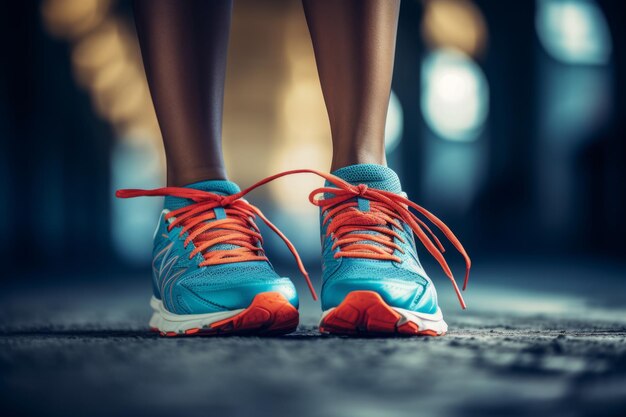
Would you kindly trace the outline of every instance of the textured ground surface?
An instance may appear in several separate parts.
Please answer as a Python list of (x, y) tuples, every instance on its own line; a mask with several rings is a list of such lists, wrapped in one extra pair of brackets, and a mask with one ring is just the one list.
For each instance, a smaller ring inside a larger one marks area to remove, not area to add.
[[(322, 336), (315, 330), (316, 310), (312, 303), (304, 299), (303, 324), (297, 333), (281, 338), (160, 338), (147, 331), (147, 284), (117, 282), (97, 285), (76, 284), (32, 289), (16, 287), (3, 291), (0, 313), (0, 392), (3, 415), (175, 416), (287, 415), (294, 416), (456, 416), (549, 415), (560, 416), (597, 415), (626, 416), (626, 315), (622, 309), (623, 286), (608, 292), (602, 304), (580, 295), (589, 293), (584, 287), (574, 288), (570, 296), (534, 291), (531, 283), (524, 292), (491, 285), (487, 278), (484, 285), (476, 284), (467, 302), (476, 307), (462, 314), (444, 294), (450, 333), (442, 338), (382, 339), (348, 339)], [(538, 279), (534, 288), (546, 287)]]

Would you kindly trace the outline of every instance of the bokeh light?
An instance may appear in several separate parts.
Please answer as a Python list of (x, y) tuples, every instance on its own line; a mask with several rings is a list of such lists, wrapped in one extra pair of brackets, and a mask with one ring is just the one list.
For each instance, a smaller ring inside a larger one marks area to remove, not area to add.
[[(132, 263), (142, 265), (150, 261), (152, 254), (152, 247), (153, 231), (163, 204), (161, 198), (151, 198), (121, 199), (112, 198), (111, 203), (111, 235), (114, 245), (120, 256)], [(155, 188), (160, 186), (163, 182), (159, 151), (156, 147), (151, 146), (150, 142), (140, 137), (130, 137), (114, 143), (111, 156), (111, 195), (113, 196), (116, 190), (122, 188)]]
[(486, 48), (488, 34), (484, 17), (478, 8), (470, 0), (426, 0), (422, 25), (422, 34), (428, 46), (433, 49), (442, 48), (451, 48), (459, 50), (471, 56), (480, 55)]
[(536, 17), (536, 27), (539, 39), (548, 54), (557, 60), (569, 64), (606, 64), (610, 58), (612, 47), (611, 38), (607, 22), (600, 8), (591, 0), (539, 0)]
[(112, 124), (119, 138), (134, 137), (149, 142), (155, 147), (160, 148), (160, 134), (142, 66), (137, 39), (132, 29), (130, 22), (116, 15), (114, 7), (115, 2), (108, 0), (47, 0), (42, 3), (41, 10), (43, 20), (51, 34), (70, 41), (73, 69), (77, 82), (90, 93), (94, 108), (99, 115)]
[(157, 123), (141, 61), (137, 39), (128, 20), (117, 16), (111, 0), (47, 0), (42, 3), (41, 12), (44, 23), (50, 33), (69, 42), (74, 75), (77, 83), (89, 93), (95, 112), (112, 125), (118, 140), (112, 145), (111, 178), (111, 210), (113, 219), (111, 234), (116, 250), (127, 261), (140, 263), (149, 260), (151, 253), (151, 233), (162, 202), (158, 199), (137, 199), (133, 201), (118, 201), (114, 195), (115, 189), (128, 187), (145, 188), (158, 187), (163, 183), (164, 157)]
[(458, 51), (446, 49), (441, 49), (429, 53), (423, 62), (421, 75), (422, 85), (421, 107), (427, 126), (442, 138), (455, 141), (470, 141), (476, 139), (482, 131), (489, 109), (489, 97), (488, 84), (484, 74), (478, 65), (469, 57)]
[(404, 120), (404, 113), (400, 102), (396, 94), (392, 90), (390, 97), (386, 121), (385, 132), (385, 148), (387, 153), (393, 152), (402, 140)]
[(111, 4), (111, 0), (56, 0), (42, 2), (41, 12), (48, 31), (55, 36), (67, 38), (74, 38), (80, 36), (98, 26), (105, 18), (109, 11)]

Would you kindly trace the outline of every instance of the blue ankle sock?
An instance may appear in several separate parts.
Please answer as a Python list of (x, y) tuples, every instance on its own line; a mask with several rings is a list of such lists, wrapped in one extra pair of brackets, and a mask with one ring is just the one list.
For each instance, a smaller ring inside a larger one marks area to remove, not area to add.
[[(182, 188), (188, 188), (211, 192), (216, 194), (225, 195), (231, 195), (240, 191), (238, 185), (233, 182), (226, 180), (207, 180), (196, 182), (185, 186)], [(164, 208), (170, 210), (176, 210), (193, 202), (188, 199), (169, 196), (164, 197)]]
[[(338, 169), (332, 172), (332, 174), (354, 185), (364, 184), (371, 188), (388, 191), (396, 193), (400, 193), (402, 189), (398, 175), (391, 169), (382, 165), (372, 164), (355, 164)], [(332, 184), (326, 182), (326, 186), (332, 186)]]

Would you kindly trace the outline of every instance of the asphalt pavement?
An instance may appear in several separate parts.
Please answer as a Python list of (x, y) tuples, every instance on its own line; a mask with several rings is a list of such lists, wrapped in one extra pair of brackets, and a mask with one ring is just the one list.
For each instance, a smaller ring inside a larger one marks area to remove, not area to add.
[[(0, 395), (2, 415), (99, 416), (346, 416), (355, 417), (378, 416), (626, 416), (626, 312), (615, 284), (625, 270), (621, 266), (605, 273), (604, 300), (581, 284), (563, 292), (537, 279), (527, 285), (517, 282), (514, 275), (498, 285), (499, 266), (484, 269), (485, 281), (476, 283), (467, 298), (471, 308), (463, 313), (455, 306), (451, 291), (440, 290), (450, 331), (442, 338), (347, 338), (323, 336), (315, 330), (320, 308), (303, 297), (301, 326), (296, 333), (282, 337), (161, 338), (147, 330), (149, 289), (148, 281), (134, 277), (118, 277), (114, 280), (74, 280), (63, 283), (16, 284), (5, 288), (0, 296)], [(552, 274), (550, 266), (537, 266), (537, 270)]]

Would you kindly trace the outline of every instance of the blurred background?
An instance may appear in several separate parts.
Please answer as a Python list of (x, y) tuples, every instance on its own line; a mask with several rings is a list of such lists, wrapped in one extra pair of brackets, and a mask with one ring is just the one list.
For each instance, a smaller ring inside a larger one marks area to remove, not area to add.
[[(616, 0), (548, 0), (505, 2), (494, 0), (404, 0), (401, 7), (393, 85), (387, 120), (386, 140), (389, 165), (399, 172), (409, 196), (444, 220), (457, 234), (474, 260), (473, 283), (508, 283), (522, 288), (535, 276), (539, 287), (560, 289), (600, 280), (611, 286), (623, 282), (626, 224), (626, 32), (623, 2)], [(115, 200), (114, 191), (119, 188), (153, 188), (164, 184), (164, 159), (159, 130), (144, 75), (129, 0), (44, 0), (3, 3), (0, 24), (2, 48), (0, 115), (0, 254), (4, 278), (30, 285), (68, 280), (108, 282), (118, 277), (144, 283), (148, 295), (151, 236), (162, 202), (156, 199)], [(331, 156), (330, 133), (302, 7), (296, 0), (237, 0), (235, 4), (228, 64), (223, 140), (230, 177), (244, 187), (268, 175), (292, 168), (329, 169)], [(322, 183), (317, 177), (301, 176), (281, 179), (250, 196), (298, 247), (308, 268), (318, 277), (319, 245), (317, 210), (307, 200), (308, 191)], [(290, 253), (268, 233), (268, 253), (283, 275), (295, 270)], [(436, 280), (443, 276), (435, 266), (431, 273)]]
[[(319, 336), (316, 329), (321, 307), (311, 300), (288, 250), (272, 233), (265, 233), (267, 252), (280, 274), (293, 277), (301, 293), (301, 328), (283, 339), (227, 338), (160, 338), (146, 330), (149, 316), (151, 238), (162, 203), (158, 198), (115, 199), (117, 188), (152, 188), (164, 185), (165, 164), (159, 130), (142, 66), (129, 0), (31, 0), (0, 3), (0, 264), (0, 401), (4, 415), (170, 416), (175, 415), (279, 415), (370, 416), (374, 415), (471, 416), (536, 415), (626, 416), (626, 33), (626, 6), (622, 0), (402, 0), (393, 84), (387, 120), (386, 143), (389, 165), (398, 172), (411, 199), (436, 214), (454, 230), (472, 257), (473, 267), (466, 299), (469, 309), (463, 313), (439, 266), (418, 248), (438, 291), (451, 331), (445, 338), (352, 340)], [(302, 7), (298, 0), (235, 0), (225, 100), (224, 145), (230, 177), (244, 187), (274, 173), (293, 168), (330, 169), (330, 132)], [(300, 175), (278, 180), (248, 196), (297, 246), (315, 284), (320, 285), (318, 210), (308, 203), (308, 191), (322, 184), (320, 178)], [(460, 279), (464, 267), (452, 249), (447, 256)]]

